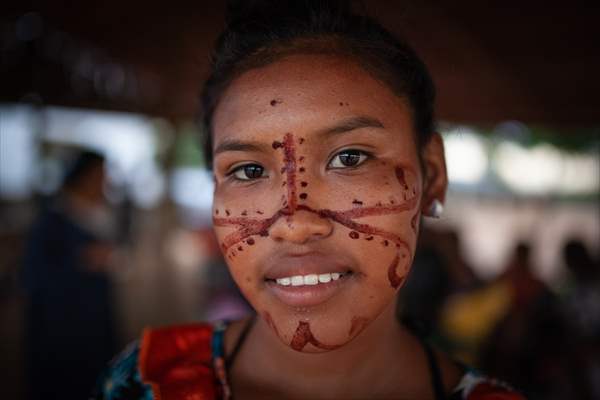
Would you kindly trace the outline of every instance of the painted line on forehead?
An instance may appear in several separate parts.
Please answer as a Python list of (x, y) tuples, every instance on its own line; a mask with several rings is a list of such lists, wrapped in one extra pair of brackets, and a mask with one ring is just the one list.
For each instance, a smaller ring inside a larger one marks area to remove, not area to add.
[(326, 350), (333, 350), (342, 346), (340, 345), (331, 345), (322, 343), (314, 337), (311, 331), (309, 323), (304, 321), (299, 321), (299, 324), (291, 341), (290, 346), (295, 350), (300, 351), (309, 343), (318, 348)]

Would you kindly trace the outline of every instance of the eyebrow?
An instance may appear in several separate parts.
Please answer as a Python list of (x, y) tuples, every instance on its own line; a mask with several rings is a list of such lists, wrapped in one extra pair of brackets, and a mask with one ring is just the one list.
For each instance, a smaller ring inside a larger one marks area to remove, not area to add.
[[(385, 128), (381, 121), (375, 118), (364, 116), (358, 116), (356, 117), (348, 118), (333, 126), (324, 129), (320, 131), (319, 135), (326, 136), (331, 136), (363, 128)], [(215, 156), (221, 153), (229, 151), (265, 152), (268, 151), (268, 146), (263, 143), (254, 141), (224, 140), (215, 149), (213, 153)]]
[(213, 152), (215, 156), (218, 154), (229, 151), (237, 151), (241, 152), (245, 151), (250, 152), (266, 152), (268, 147), (264, 144), (259, 142), (250, 141), (230, 140), (225, 140), (217, 146)]
[(351, 117), (353, 118), (346, 119), (335, 125), (331, 127), (325, 129), (321, 131), (321, 135), (326, 136), (331, 136), (347, 132), (358, 129), (365, 128), (385, 128), (382, 122), (375, 118), (364, 116)]

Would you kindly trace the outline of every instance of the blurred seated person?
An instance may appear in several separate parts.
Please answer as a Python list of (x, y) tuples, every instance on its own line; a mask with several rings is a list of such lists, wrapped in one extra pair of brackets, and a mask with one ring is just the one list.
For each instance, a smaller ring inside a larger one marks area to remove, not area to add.
[(25, 252), (22, 277), (27, 296), (26, 323), (27, 384), (30, 399), (86, 399), (100, 370), (115, 350), (115, 336), (112, 321), (110, 286), (108, 271), (112, 248), (110, 241), (110, 217), (105, 206), (103, 193), (104, 181), (104, 159), (101, 155), (85, 151), (78, 156), (68, 172), (58, 195), (44, 205), (30, 231)]

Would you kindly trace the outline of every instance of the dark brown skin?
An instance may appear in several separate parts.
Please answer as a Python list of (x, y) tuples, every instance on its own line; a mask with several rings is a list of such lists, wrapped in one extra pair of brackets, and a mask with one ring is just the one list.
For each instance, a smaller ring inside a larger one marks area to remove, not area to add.
[[(243, 293), (261, 316), (252, 329), (230, 373), (235, 398), (384, 398), (433, 399), (426, 359), (418, 341), (396, 321), (394, 311), (397, 291), (407, 277), (416, 244), (418, 215), (427, 210), (434, 199), (444, 200), (446, 177), (442, 143), (438, 135), (434, 137), (419, 154), (416, 150), (410, 109), (404, 101), (350, 60), (322, 55), (298, 55), (245, 73), (232, 82), (217, 107), (214, 118), (214, 149), (236, 148), (215, 152), (215, 229), (233, 276)], [(265, 284), (265, 272), (292, 253), (314, 252), (349, 267), (353, 274), (340, 292), (320, 305), (296, 309), (276, 300)], [(355, 167), (340, 166), (337, 154), (347, 148), (371, 153)], [(459, 371), (440, 355), (445, 385), (449, 391), (457, 382)], [(242, 179), (240, 166), (261, 165), (265, 174), (255, 179)], [(226, 351), (230, 351), (243, 325), (233, 324), (226, 334)], [(357, 121), (372, 121), (362, 127), (347, 127)], [(244, 250), (243, 256), (232, 257), (240, 245)], [(281, 99), (275, 106), (271, 106), (272, 99)]]

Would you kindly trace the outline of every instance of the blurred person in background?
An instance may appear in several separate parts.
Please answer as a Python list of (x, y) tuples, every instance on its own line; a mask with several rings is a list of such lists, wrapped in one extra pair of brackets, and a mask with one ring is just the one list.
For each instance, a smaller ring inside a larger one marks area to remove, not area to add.
[(460, 237), (456, 231), (436, 231), (423, 227), (420, 235), (414, 262), (414, 267), (399, 297), (399, 314), (401, 318), (410, 323), (414, 323), (427, 334), (434, 336), (437, 344), (443, 347), (446, 351), (455, 352), (455, 344), (445, 339), (439, 327), (440, 313), (448, 297), (471, 290), (478, 286), (480, 282), (463, 256), (460, 247)]
[(27, 295), (26, 318), (26, 376), (29, 399), (86, 399), (99, 372), (115, 350), (115, 336), (111, 303), (111, 283), (108, 275), (113, 246), (111, 242), (112, 229), (110, 216), (104, 201), (105, 158), (97, 153), (85, 151), (78, 156), (66, 175), (60, 193), (44, 205), (29, 234), (24, 257), (22, 280)]
[(523, 389), (531, 399), (591, 399), (585, 380), (581, 373), (582, 364), (573, 351), (576, 341), (561, 311), (560, 299), (540, 280), (535, 276), (531, 264), (531, 248), (528, 243), (522, 242), (515, 247), (514, 254), (505, 271), (491, 286), (505, 288), (506, 300), (499, 319), (487, 336), (480, 355), (480, 365), (501, 378), (509, 380)]
[(568, 239), (563, 248), (563, 257), (567, 268), (571, 276), (571, 284), (564, 298), (562, 310), (570, 329), (570, 334), (573, 338), (574, 344), (573, 354), (576, 359), (578, 372), (580, 379), (581, 392), (585, 395), (584, 399), (600, 399), (600, 260), (594, 260), (583, 241), (575, 238)]

